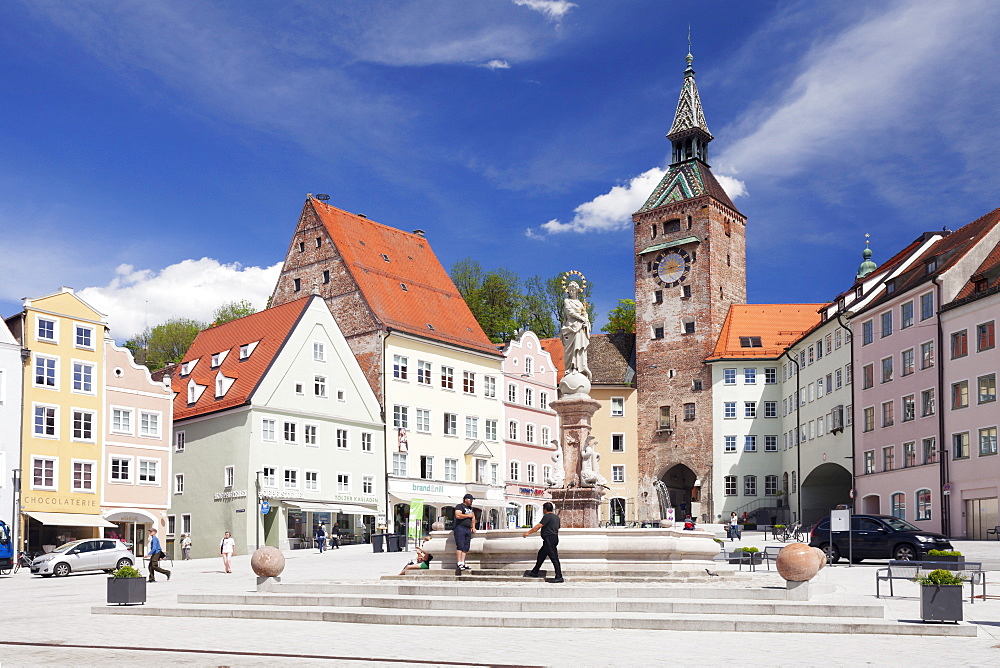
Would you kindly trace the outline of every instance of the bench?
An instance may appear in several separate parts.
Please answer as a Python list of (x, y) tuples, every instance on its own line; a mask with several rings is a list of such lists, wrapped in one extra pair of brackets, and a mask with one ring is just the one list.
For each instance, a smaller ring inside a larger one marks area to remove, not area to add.
[(892, 580), (913, 580), (917, 577), (928, 574), (933, 570), (942, 569), (948, 570), (966, 579), (970, 585), (970, 602), (974, 602), (976, 585), (981, 583), (984, 600), (986, 593), (986, 576), (981, 562), (900, 561), (890, 559), (888, 568), (881, 568), (876, 571), (876, 596), (880, 598), (880, 583), (888, 580), (890, 589), (890, 596), (894, 596)]
[(987, 538), (988, 541), (990, 535), (997, 536), (1000, 540), (1000, 526), (997, 526), (992, 529), (988, 529), (986, 532)]
[(763, 552), (762, 561), (767, 564), (768, 570), (770, 570), (770, 563), (776, 563), (779, 552), (783, 549), (783, 546), (766, 546)]

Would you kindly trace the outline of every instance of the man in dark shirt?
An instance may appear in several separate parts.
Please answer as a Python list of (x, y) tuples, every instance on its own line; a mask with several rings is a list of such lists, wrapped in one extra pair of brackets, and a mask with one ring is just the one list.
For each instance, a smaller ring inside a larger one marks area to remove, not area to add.
[(472, 534), (475, 533), (475, 516), (472, 504), (474, 496), (467, 493), (463, 498), (463, 502), (455, 506), (455, 520), (454, 533), (456, 548), (457, 569), (462, 570), (472, 570), (466, 565), (465, 560), (471, 545)]
[(527, 575), (538, 578), (540, 569), (546, 557), (550, 558), (555, 571), (555, 577), (551, 582), (558, 583), (564, 583), (557, 548), (559, 540), (558, 533), (560, 526), (559, 516), (554, 513), (554, 506), (550, 501), (543, 504), (543, 516), (537, 524), (529, 530), (523, 533), (524, 538), (540, 530), (543, 543), (537, 555), (537, 559), (534, 569)]

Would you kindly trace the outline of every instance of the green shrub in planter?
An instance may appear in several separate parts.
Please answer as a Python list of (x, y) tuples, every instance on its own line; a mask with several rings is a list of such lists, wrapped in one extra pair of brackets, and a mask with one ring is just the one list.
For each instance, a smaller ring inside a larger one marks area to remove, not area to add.
[(945, 569), (936, 569), (928, 574), (914, 579), (921, 587), (921, 621), (941, 621), (958, 622), (963, 620), (963, 609), (962, 586), (966, 579)]
[(121, 605), (142, 604), (146, 603), (146, 579), (133, 566), (123, 566), (112, 573), (111, 577), (107, 577), (107, 602)]
[(755, 553), (759, 552), (759, 549), (755, 547), (744, 547), (737, 551), (741, 551), (745, 553)]
[(961, 563), (965, 561), (965, 558), (961, 552), (952, 550), (930, 550), (927, 554), (927, 560), (940, 562)]

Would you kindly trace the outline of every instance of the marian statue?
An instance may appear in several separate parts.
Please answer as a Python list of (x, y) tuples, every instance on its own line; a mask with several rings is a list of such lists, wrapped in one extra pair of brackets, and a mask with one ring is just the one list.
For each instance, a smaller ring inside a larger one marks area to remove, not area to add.
[[(584, 375), (589, 380), (592, 375), (588, 365), (587, 350), (590, 341), (591, 327), (586, 304), (580, 297), (583, 290), (576, 281), (571, 281), (566, 285), (564, 279), (564, 289), (568, 296), (564, 299), (562, 328), (560, 334), (564, 350), (564, 359), (565, 373), (578, 372)], [(580, 272), (568, 272), (567, 276), (574, 273), (579, 275), (582, 281), (584, 280)]]

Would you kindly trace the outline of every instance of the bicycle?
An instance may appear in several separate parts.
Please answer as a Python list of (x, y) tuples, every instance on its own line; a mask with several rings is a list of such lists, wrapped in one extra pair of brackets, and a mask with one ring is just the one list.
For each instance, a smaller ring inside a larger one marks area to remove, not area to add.
[(19, 552), (11, 572), (15, 575), (22, 566), (28, 568), (30, 571), (31, 564), (33, 560), (33, 555), (30, 555), (24, 552)]
[(784, 528), (781, 538), (782, 542), (786, 542), (791, 539), (795, 542), (804, 542), (803, 539), (808, 536), (802, 531), (801, 523), (797, 522), (792, 525)]

